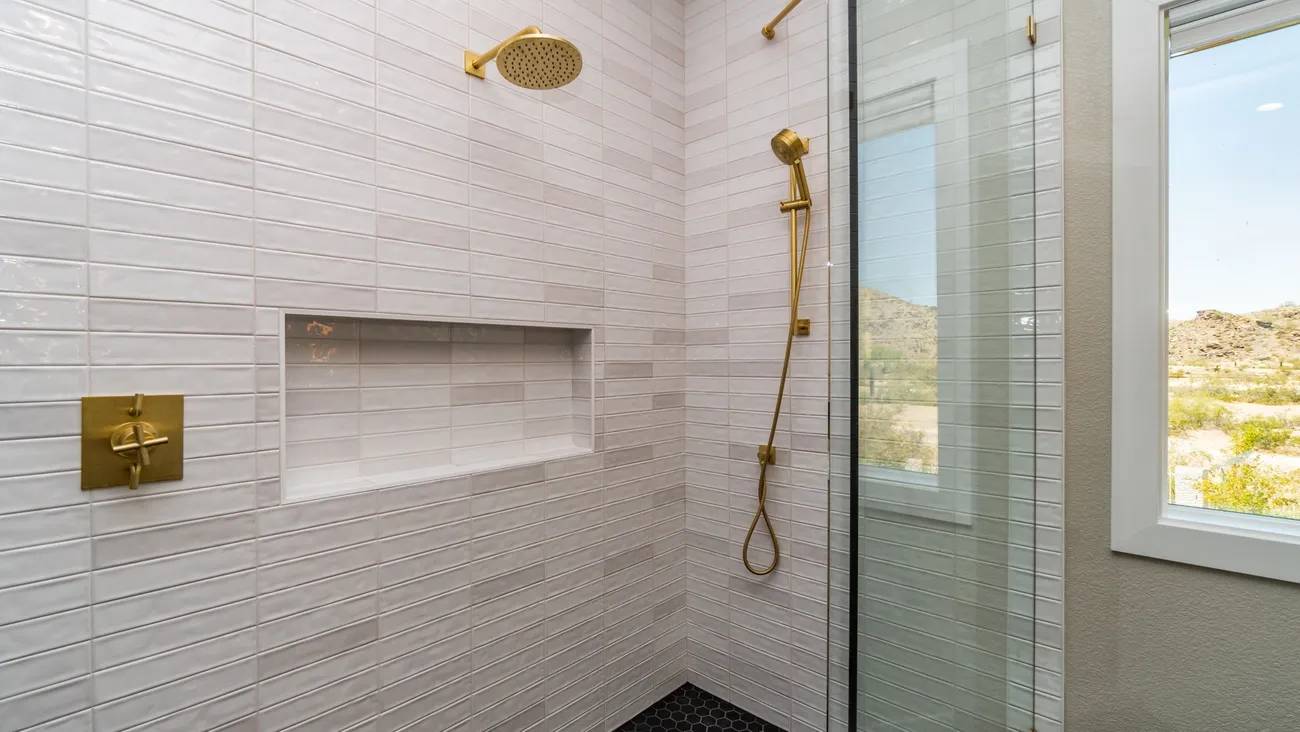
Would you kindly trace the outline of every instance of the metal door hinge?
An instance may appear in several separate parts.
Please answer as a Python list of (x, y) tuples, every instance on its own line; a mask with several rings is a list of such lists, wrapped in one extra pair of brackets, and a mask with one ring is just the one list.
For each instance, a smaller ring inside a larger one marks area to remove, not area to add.
[(1026, 23), (1026, 36), (1030, 45), (1036, 45), (1038, 36), (1037, 29), (1037, 25), (1034, 16), (1028, 15)]

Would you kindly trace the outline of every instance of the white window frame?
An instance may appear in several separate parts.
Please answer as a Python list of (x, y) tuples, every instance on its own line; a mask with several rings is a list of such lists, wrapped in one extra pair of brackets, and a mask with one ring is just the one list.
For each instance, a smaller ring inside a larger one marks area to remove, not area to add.
[(1300, 583), (1300, 521), (1175, 505), (1167, 500), (1167, 245), (1167, 62), (1169, 54), (1165, 30), (1165, 11), (1179, 1), (1119, 0), (1113, 3), (1113, 105), (1112, 400), (1111, 549), (1122, 552)]

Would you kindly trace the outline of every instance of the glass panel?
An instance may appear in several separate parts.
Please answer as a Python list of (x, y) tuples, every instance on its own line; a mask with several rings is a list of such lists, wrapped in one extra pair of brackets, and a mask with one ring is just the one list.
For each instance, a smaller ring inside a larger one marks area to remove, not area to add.
[(852, 376), (850, 290), (850, 242), (852, 205), (850, 182), (857, 176), (851, 175), (850, 104), (854, 67), (851, 63), (850, 44), (854, 2), (832, 2), (828, 4), (828, 194), (829, 258), (831, 281), (828, 319), (830, 323), (830, 371), (828, 505), (828, 663), (827, 732), (845, 732), (850, 729), (851, 685), (850, 678), (853, 612), (851, 591), (854, 555), (850, 530), (853, 503), (851, 460), (852, 414), (856, 408)]
[(1300, 107), (1300, 26), (1294, 26), (1172, 57), (1169, 62), (1168, 275), (1168, 448), (1169, 500), (1175, 504), (1300, 519), (1300, 280), (1300, 247), (1296, 247), (1300, 221), (1300, 145), (1295, 114)]
[(1027, 730), (1035, 725), (1035, 504), (1037, 283), (1036, 279), (1034, 59), (1021, 25), (1032, 6), (1003, 0), (851, 0), (843, 16), (831, 10), (831, 208), (832, 310), (831, 621), (829, 730)]

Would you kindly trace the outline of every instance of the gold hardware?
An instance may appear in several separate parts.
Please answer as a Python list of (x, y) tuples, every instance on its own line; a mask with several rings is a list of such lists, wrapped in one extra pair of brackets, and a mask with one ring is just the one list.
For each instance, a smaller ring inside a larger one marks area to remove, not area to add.
[(1037, 25), (1034, 16), (1028, 15), (1026, 23), (1026, 36), (1030, 45), (1035, 45), (1037, 41)]
[(481, 79), (485, 78), (485, 67), (488, 62), (495, 58), (508, 43), (526, 35), (541, 33), (541, 27), (533, 25), (526, 27), (507, 38), (481, 55), (467, 49), (464, 53), (464, 70), (469, 74)]
[(775, 32), (775, 27), (803, 0), (790, 0), (770, 22), (763, 26), (761, 30), (762, 35), (769, 40), (774, 38)]
[[(754, 575), (764, 576), (776, 570), (780, 557), (780, 547), (773, 523), (766, 509), (767, 485), (767, 467), (776, 461), (774, 441), (789, 372), (793, 339), (796, 334), (807, 335), (810, 331), (810, 320), (798, 318), (799, 303), (811, 228), (812, 200), (801, 158), (809, 151), (809, 140), (788, 129), (784, 129), (772, 138), (772, 151), (780, 161), (789, 167), (789, 199), (781, 203), (781, 212), (789, 214), (789, 226), (791, 269), (789, 309), (789, 324), (782, 367), (771, 424), (766, 442), (758, 447), (759, 474), (757, 492), (757, 505), (742, 546), (742, 561), (747, 570)], [(749, 554), (752, 541), (761, 519), (772, 544), (772, 559), (765, 567), (757, 567), (750, 562)], [(799, 236), (799, 212), (804, 211), (802, 245)], [(798, 0), (787, 7), (783, 14), (796, 4)]]
[(183, 477), (183, 395), (150, 395), (136, 394), (132, 396), (102, 396), (82, 398), (82, 433), (81, 486), (83, 490), (126, 485), (135, 490), (143, 482), (179, 480)]
[[(790, 199), (779, 202), (779, 210), (783, 213), (791, 213), (809, 208), (811, 204), (808, 181), (801, 158), (808, 153), (810, 148), (809, 138), (800, 135), (787, 127), (775, 135), (771, 141), (771, 147), (774, 154), (779, 160), (790, 167)], [(791, 250), (793, 258), (797, 239), (793, 238), (795, 219), (791, 218), (792, 240)]]
[(562, 86), (574, 80), (580, 74), (583, 63), (581, 53), (573, 43), (562, 37), (544, 34), (539, 26), (530, 25), (515, 33), (482, 54), (466, 49), (463, 59), (465, 73), (485, 80), (485, 68), (488, 62), (497, 59), (498, 69), (504, 78), (519, 86), (532, 89), (550, 89)]

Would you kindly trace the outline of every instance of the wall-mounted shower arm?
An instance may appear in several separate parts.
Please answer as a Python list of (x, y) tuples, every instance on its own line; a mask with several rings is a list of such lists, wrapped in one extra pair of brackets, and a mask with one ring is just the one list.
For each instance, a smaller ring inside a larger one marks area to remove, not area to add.
[(762, 27), (761, 32), (764, 37), (768, 39), (774, 38), (775, 32), (775, 27), (803, 0), (790, 0), (786, 4), (771, 21)]
[(539, 26), (531, 25), (511, 35), (482, 54), (477, 54), (469, 49), (465, 51), (465, 72), (480, 78), (485, 78), (484, 67), (498, 55), (502, 48), (512, 41), (526, 35), (539, 34), (543, 31)]

